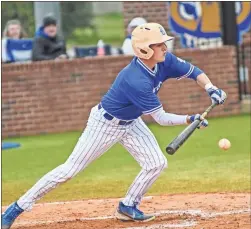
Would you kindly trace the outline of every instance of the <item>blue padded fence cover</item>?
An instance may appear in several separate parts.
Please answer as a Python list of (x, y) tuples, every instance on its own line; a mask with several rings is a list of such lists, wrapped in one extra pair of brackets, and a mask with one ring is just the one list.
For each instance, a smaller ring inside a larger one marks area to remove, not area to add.
[(4, 142), (2, 144), (2, 150), (6, 149), (17, 148), (21, 146), (19, 143)]

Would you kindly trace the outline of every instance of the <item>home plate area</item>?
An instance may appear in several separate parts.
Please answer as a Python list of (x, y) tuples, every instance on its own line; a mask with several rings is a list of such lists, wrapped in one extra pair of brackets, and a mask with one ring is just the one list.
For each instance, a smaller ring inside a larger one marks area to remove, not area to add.
[(59, 202), (39, 204), (35, 205), (31, 212), (26, 212), (17, 219), (13, 227), (17, 229), (108, 229), (115, 229), (119, 228), (130, 229), (158, 229), (163, 228), (216, 229), (234, 229), (238, 228), (243, 229), (250, 229), (250, 193), (202, 193), (198, 194), (180, 194), (157, 196), (148, 196), (143, 199), (140, 209), (146, 213), (154, 213), (156, 220), (144, 223), (136, 222), (121, 222), (116, 219), (114, 215), (119, 199), (102, 199), (86, 200), (66, 202)]

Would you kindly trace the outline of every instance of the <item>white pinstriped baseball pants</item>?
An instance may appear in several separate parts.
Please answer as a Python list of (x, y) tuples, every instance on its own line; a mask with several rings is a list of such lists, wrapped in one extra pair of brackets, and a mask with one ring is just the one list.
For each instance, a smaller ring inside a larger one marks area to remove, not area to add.
[(167, 161), (160, 148), (153, 134), (144, 123), (141, 118), (139, 118), (129, 125), (118, 125), (118, 119), (114, 118), (110, 121), (104, 118), (103, 114), (106, 113), (102, 107), (99, 111), (98, 106), (94, 106), (91, 111), (86, 128), (80, 137), (72, 153), (66, 161), (66, 162), (45, 175), (29, 190), (17, 201), (18, 205), (23, 209), (27, 211), (31, 210), (34, 203), (58, 185), (72, 178), (89, 165), (93, 161), (99, 157), (117, 142), (123, 145), (137, 161), (142, 168), (130, 187), (123, 201), (124, 204), (130, 206), (140, 203), (143, 196), (158, 177), (163, 169), (167, 166)]

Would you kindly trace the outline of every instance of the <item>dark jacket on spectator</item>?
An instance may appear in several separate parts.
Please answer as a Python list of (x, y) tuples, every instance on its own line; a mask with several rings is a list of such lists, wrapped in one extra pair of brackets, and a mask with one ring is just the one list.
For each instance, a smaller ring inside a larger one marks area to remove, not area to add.
[(40, 27), (36, 33), (34, 40), (33, 48), (32, 53), (32, 60), (35, 61), (48, 60), (55, 59), (59, 56), (63, 54), (67, 55), (66, 52), (66, 47), (65, 42), (62, 38), (58, 36), (54, 37), (53, 38), (44, 33), (44, 27)]

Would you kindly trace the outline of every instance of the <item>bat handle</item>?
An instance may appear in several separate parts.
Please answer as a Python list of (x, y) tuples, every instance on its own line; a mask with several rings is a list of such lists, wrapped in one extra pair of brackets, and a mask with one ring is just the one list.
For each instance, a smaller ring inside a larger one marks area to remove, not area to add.
[(205, 110), (205, 112), (200, 116), (203, 118), (205, 118), (207, 115), (217, 104), (213, 103)]

